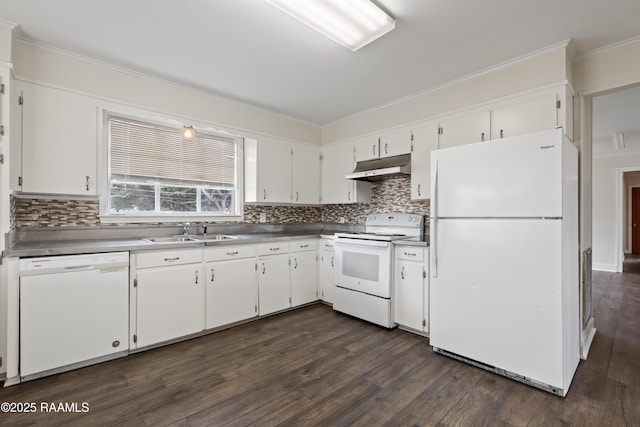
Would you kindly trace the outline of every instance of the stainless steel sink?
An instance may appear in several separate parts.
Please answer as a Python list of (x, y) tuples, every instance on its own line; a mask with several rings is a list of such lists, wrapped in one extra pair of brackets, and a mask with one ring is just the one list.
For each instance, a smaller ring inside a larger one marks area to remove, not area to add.
[(239, 239), (239, 237), (237, 236), (228, 235), (220, 234), (217, 234), (213, 235), (200, 235), (194, 236), (195, 240), (204, 241), (217, 241), (230, 240)]
[(190, 236), (176, 235), (178, 236), (159, 237), (155, 237), (143, 238), (142, 240), (146, 241), (150, 243), (177, 243), (182, 242), (199, 241), (194, 236)]

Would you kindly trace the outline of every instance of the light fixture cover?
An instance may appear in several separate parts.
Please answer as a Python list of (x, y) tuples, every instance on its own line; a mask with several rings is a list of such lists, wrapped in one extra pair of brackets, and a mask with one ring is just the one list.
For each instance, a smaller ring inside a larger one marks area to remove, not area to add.
[(370, 0), (265, 0), (275, 6), (340, 44), (354, 51), (364, 46), (395, 28), (395, 20)]
[(190, 141), (194, 139), (196, 135), (196, 132), (192, 125), (186, 126), (186, 124), (183, 128), (182, 133), (182, 138), (185, 140)]

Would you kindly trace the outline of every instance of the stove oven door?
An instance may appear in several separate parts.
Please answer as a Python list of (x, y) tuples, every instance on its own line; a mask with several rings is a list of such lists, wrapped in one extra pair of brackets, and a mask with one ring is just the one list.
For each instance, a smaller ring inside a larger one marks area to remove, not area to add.
[(391, 297), (391, 265), (392, 251), (390, 242), (339, 238), (335, 242), (335, 259), (334, 280), (336, 286), (387, 299)]

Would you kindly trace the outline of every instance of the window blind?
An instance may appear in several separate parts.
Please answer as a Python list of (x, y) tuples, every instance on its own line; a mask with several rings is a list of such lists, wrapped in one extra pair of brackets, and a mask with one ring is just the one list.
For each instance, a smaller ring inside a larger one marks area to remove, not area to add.
[(127, 177), (152, 178), (173, 181), (201, 182), (216, 185), (233, 187), (235, 183), (235, 170), (236, 142), (233, 138), (199, 132), (192, 141), (182, 140), (180, 129), (151, 124), (113, 116), (108, 118), (108, 126), (110, 150), (110, 174)]

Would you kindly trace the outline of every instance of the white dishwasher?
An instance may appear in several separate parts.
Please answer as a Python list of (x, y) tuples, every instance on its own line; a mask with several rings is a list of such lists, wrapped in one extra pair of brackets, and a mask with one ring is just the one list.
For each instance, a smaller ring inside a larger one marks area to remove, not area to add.
[(126, 355), (128, 350), (129, 308), (128, 282), (129, 278), (129, 252), (112, 253), (20, 259), (20, 376), (23, 381)]

